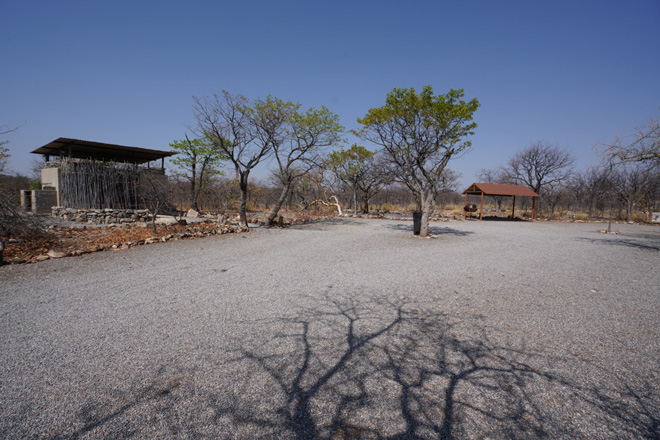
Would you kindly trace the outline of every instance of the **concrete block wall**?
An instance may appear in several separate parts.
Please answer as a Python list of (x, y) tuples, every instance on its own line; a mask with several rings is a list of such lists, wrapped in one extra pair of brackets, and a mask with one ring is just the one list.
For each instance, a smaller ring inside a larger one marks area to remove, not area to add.
[(51, 214), (51, 209), (53, 206), (57, 206), (57, 191), (53, 190), (21, 190), (21, 206), (27, 211), (42, 215), (47, 215)]

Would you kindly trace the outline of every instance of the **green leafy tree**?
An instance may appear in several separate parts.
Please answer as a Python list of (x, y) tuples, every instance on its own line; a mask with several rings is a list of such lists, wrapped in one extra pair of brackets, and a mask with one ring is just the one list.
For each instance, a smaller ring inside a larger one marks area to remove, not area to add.
[(444, 95), (434, 95), (431, 86), (425, 86), (419, 95), (414, 89), (395, 89), (387, 95), (385, 106), (370, 109), (365, 117), (357, 120), (364, 127), (358, 133), (362, 138), (382, 147), (394, 177), (412, 191), (422, 212), (421, 227), (420, 234), (428, 235), (428, 219), (433, 209), (438, 183), (441, 179), (443, 171), (451, 158), (469, 148), (472, 143), (465, 138), (474, 133), (477, 124), (473, 121), (473, 115), (479, 106), (478, 99), (473, 99), (467, 102), (463, 100), (464, 91), (452, 89)]
[(268, 226), (273, 223), (296, 181), (304, 176), (321, 162), (324, 149), (333, 145), (339, 141), (344, 128), (339, 122), (339, 117), (323, 106), (319, 109), (311, 108), (304, 112), (300, 111), (300, 105), (269, 96), (264, 100), (256, 100), (253, 107), (254, 111), (254, 120), (258, 137), (265, 143), (270, 143), (277, 166), (274, 174), (280, 186), (280, 194), (269, 215), (267, 221)]
[(200, 195), (201, 195), (212, 176), (223, 174), (219, 168), (227, 158), (225, 154), (214, 145), (214, 143), (204, 138), (199, 138), (190, 140), (186, 134), (185, 140), (176, 140), (169, 145), (179, 154), (171, 161), (183, 172), (181, 174), (187, 179), (190, 185), (190, 201), (193, 208), (198, 211), (200, 210), (199, 205)]
[(218, 150), (223, 152), (234, 167), (241, 192), (241, 202), (239, 210), (241, 223), (247, 226), (247, 216), (246, 211), (248, 196), (249, 174), (265, 158), (274, 156), (278, 165), (277, 175), (282, 187), (281, 194), (269, 216), (269, 224), (273, 221), (290, 190), (292, 183), (310, 170), (318, 159), (323, 148), (335, 144), (343, 128), (338, 122), (339, 118), (324, 107), (300, 112), (300, 106), (271, 96), (263, 100), (256, 100), (253, 104), (242, 95), (233, 95), (224, 90), (220, 96), (215, 95), (211, 98), (195, 98), (194, 112), (198, 123), (199, 133), (211, 141)]
[(360, 187), (366, 188), (370, 170), (374, 164), (373, 160), (376, 152), (371, 151), (360, 145), (354, 144), (349, 148), (333, 151), (328, 155), (327, 166), (335, 176), (352, 190), (354, 210), (356, 215), (358, 209), (357, 194)]

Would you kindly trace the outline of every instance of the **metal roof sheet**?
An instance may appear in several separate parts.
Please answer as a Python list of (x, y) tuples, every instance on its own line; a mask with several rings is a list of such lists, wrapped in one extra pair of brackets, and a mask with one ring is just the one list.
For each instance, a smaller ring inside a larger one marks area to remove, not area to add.
[(495, 184), (483, 183), (473, 183), (468, 189), (463, 192), (463, 194), (482, 194), (492, 196), (517, 196), (540, 197), (539, 195), (529, 188), (525, 186), (519, 185)]
[(91, 159), (140, 164), (175, 155), (176, 152), (149, 149), (125, 146), (67, 138), (59, 138), (33, 151), (34, 154), (58, 155), (82, 159)]

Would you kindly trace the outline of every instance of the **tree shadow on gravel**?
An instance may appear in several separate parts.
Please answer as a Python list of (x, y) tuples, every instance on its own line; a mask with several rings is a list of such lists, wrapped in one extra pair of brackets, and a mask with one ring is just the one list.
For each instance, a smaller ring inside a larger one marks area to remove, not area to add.
[(565, 361), (525, 347), (513, 347), (492, 342), (485, 327), (466, 326), (444, 314), (405, 300), (395, 302), (382, 298), (341, 295), (331, 291), (312, 299), (317, 305), (286, 317), (261, 323), (265, 328), (274, 329), (257, 344), (244, 344), (224, 367), (248, 373), (243, 385), (252, 391), (235, 391), (210, 401), (217, 423), (232, 423), (238, 431), (250, 432), (252, 438), (345, 439), (361, 438), (388, 439), (531, 438), (621, 438), (633, 437), (659, 438), (657, 392), (636, 388), (617, 378), (608, 378), (617, 383), (609, 389), (562, 373), (573, 360)]
[(647, 236), (643, 238), (630, 238), (623, 236), (611, 236), (606, 238), (581, 238), (578, 240), (587, 241), (594, 244), (599, 244), (613, 246), (620, 246), (643, 250), (656, 251), (660, 251), (660, 237), (654, 236)]
[(132, 392), (123, 392), (115, 390), (104, 390), (101, 396), (97, 395), (89, 395), (82, 403), (75, 417), (67, 424), (69, 428), (48, 437), (53, 440), (76, 439), (100, 436), (106, 438), (125, 439), (129, 438), (144, 437), (147, 426), (156, 419), (161, 420), (159, 432), (166, 432), (170, 435), (176, 435), (181, 429), (178, 425), (176, 417), (172, 417), (176, 412), (176, 399), (172, 395), (174, 391), (182, 385), (186, 378), (186, 374), (169, 375), (165, 373), (165, 368), (160, 366), (148, 384), (134, 384), (128, 388)]
[[(466, 236), (474, 234), (470, 231), (462, 231), (458, 230), (448, 227), (441, 227), (433, 226), (429, 225), (428, 232), (429, 230), (429, 234), (436, 236)], [(408, 224), (395, 223), (393, 224), (389, 224), (383, 225), (384, 227), (395, 231), (399, 231), (409, 233), (413, 233), (413, 224)]]
[(298, 224), (289, 226), (290, 229), (319, 230), (328, 230), (328, 226), (360, 226), (364, 225), (366, 220), (355, 219), (344, 217), (335, 217), (330, 219), (315, 220), (308, 223), (302, 224)]
[[(517, 343), (497, 342), (483, 317), (446, 315), (437, 301), (418, 302), (402, 297), (383, 297), (358, 291), (351, 294), (338, 292), (331, 286), (324, 292), (301, 299), (299, 305), (280, 318), (243, 322), (255, 331), (227, 352), (204, 351), (204, 361), (173, 358), (139, 377), (94, 389), (80, 402), (72, 402), (77, 412), (55, 422), (28, 408), (1, 433), (6, 437), (35, 437), (58, 439), (97, 438), (183, 438), (300, 439), (452, 439), (475, 438), (519, 439), (540, 438), (660, 438), (660, 399), (652, 371), (648, 379), (583, 361), (577, 358), (565, 359)], [(6, 415), (0, 425), (8, 426)]]

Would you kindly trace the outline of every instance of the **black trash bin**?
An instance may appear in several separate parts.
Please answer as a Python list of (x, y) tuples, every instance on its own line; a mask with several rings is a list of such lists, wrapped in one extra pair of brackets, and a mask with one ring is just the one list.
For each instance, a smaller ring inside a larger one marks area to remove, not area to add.
[(413, 212), (413, 220), (414, 224), (413, 227), (414, 235), (420, 235), (421, 227), (422, 211), (417, 210)]

